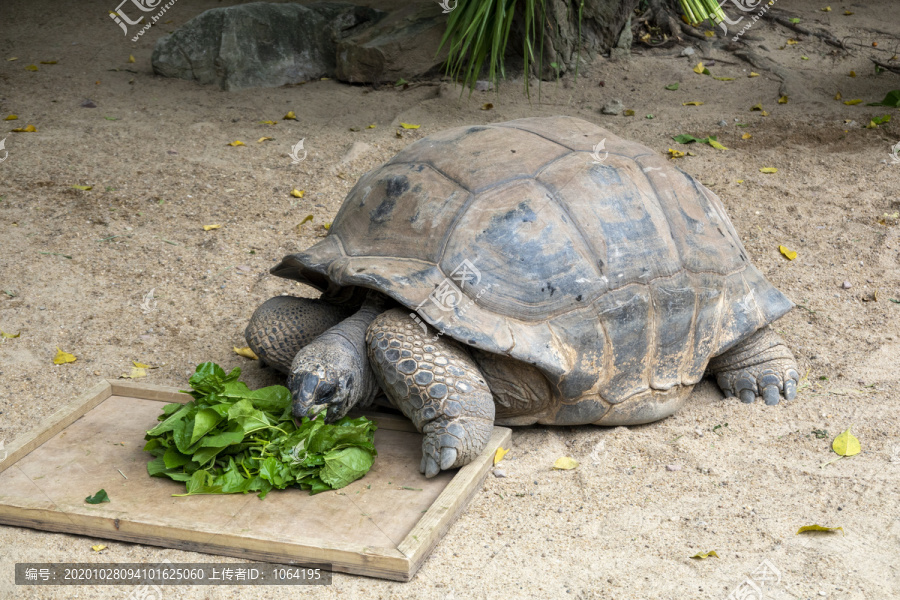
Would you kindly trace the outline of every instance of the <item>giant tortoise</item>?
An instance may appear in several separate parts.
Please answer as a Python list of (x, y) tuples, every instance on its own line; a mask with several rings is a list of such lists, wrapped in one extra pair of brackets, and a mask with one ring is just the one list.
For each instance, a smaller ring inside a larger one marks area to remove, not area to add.
[(373, 402), (380, 391), (424, 433), (421, 469), (427, 477), (470, 462), (487, 444), (493, 424), (627, 425), (651, 422), (673, 414), (708, 370), (725, 393), (750, 404), (759, 395), (768, 404), (795, 397), (799, 375), (793, 354), (769, 325), (793, 306), (752, 264), (718, 197), (652, 150), (575, 117), (530, 118), (447, 130), (414, 142), (381, 167), (364, 174), (346, 198), (325, 238), (305, 251), (285, 257), (271, 272), (312, 286), (322, 293), (319, 299), (278, 296), (259, 306), (246, 329), (246, 340), (263, 362), (287, 374), (296, 418), (324, 413), (329, 421)]

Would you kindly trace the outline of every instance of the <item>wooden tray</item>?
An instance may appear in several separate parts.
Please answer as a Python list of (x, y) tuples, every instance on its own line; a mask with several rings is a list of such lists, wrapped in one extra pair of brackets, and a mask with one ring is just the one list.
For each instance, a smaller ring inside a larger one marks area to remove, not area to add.
[[(508, 447), (511, 436), (508, 428), (495, 427), (487, 448), (473, 463), (429, 480), (417, 471), (421, 455), (421, 435), (401, 416), (370, 414), (379, 426), (374, 441), (379, 454), (369, 474), (343, 489), (311, 496), (297, 488), (272, 492), (262, 501), (254, 493), (176, 498), (170, 494), (184, 492), (184, 484), (161, 478), (149, 478), (145, 467), (151, 456), (143, 450), (145, 431), (153, 427), (164, 403), (189, 401), (191, 397), (172, 388), (115, 381), (105, 381), (57, 412), (41, 430), (14, 441), (0, 464), (0, 523), (5, 524), (276, 563), (316, 564), (333, 570), (409, 582), (444, 533), (482, 486), (498, 446)], [(112, 502), (95, 505), (85, 504), (84, 498), (104, 488)]]

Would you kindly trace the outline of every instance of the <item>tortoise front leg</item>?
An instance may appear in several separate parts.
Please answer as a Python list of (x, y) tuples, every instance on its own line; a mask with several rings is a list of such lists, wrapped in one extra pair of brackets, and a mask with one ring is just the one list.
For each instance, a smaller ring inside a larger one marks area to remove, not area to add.
[(437, 475), (439, 471), (464, 466), (478, 456), (488, 443), (494, 423), (495, 409), (491, 392), (474, 361), (465, 349), (452, 339), (437, 336), (431, 327), (426, 334), (405, 310), (393, 309), (380, 314), (369, 327), (367, 337), (369, 359), (382, 390), (425, 436), (420, 471), (430, 478)]
[(245, 331), (245, 337), (249, 347), (259, 358), (262, 364), (270, 366), (285, 374), (290, 372), (292, 362), (299, 350), (311, 342), (324, 332), (350, 315), (352, 311), (325, 302), (321, 300), (289, 296), (276, 296), (261, 304), (253, 314)]

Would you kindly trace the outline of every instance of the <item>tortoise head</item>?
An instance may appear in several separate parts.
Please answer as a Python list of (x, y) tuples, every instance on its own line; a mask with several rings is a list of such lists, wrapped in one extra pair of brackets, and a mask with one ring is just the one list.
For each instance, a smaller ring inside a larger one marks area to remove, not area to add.
[(353, 364), (353, 356), (342, 353), (339, 343), (343, 338), (324, 334), (298, 352), (292, 364), (288, 380), (288, 387), (291, 391), (293, 400), (292, 411), (295, 418), (309, 417), (314, 418), (319, 414), (323, 414), (327, 422), (332, 422), (343, 416), (360, 401), (361, 386), (355, 385), (360, 379), (358, 375), (359, 367)]

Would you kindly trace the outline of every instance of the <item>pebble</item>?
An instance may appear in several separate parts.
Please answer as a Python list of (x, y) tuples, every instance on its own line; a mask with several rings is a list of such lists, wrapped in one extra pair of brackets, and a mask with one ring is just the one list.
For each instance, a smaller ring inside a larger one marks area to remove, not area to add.
[(844, 289), (850, 289), (852, 286), (851, 282), (847, 281), (844, 281), (841, 286)]
[(88, 108), (96, 108), (97, 106), (93, 101), (89, 99), (85, 99), (80, 105), (81, 107)]
[(672, 472), (681, 470), (681, 466), (676, 464), (666, 465), (666, 470)]
[(494, 469), (493, 473), (496, 478), (506, 478), (507, 476), (506, 472), (504, 470), (500, 469)]
[(724, 120), (720, 120), (718, 123), (718, 125), (722, 127), (725, 127), (729, 124)]
[(493, 88), (493, 84), (491, 81), (483, 80), (478, 80), (475, 84), (475, 90), (484, 92), (485, 91), (491, 91)]
[(605, 104), (601, 109), (601, 114), (615, 115), (619, 115), (624, 109), (624, 105), (621, 100), (615, 99)]
[(695, 50), (693, 47), (689, 46), (689, 47), (684, 48), (681, 53), (681, 56), (690, 56), (694, 54), (695, 54)]

